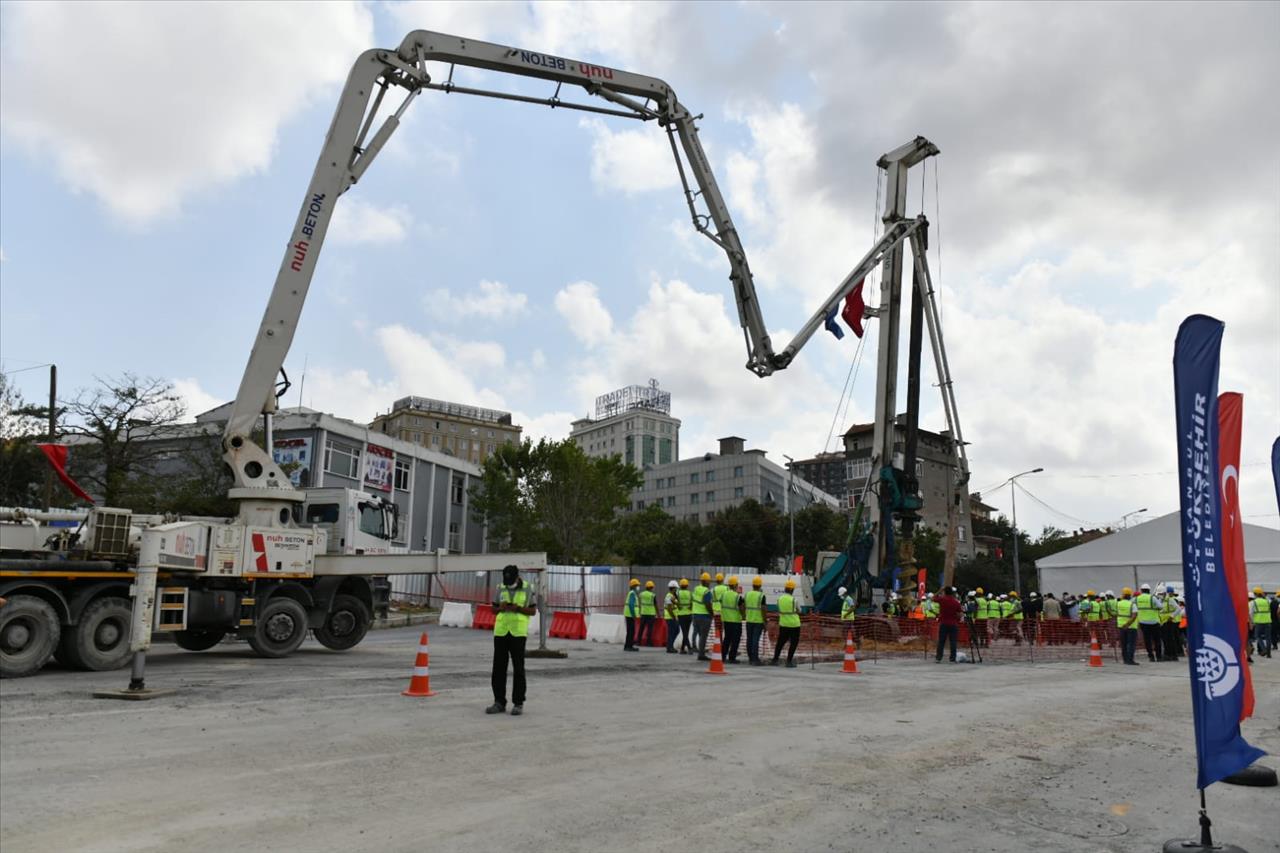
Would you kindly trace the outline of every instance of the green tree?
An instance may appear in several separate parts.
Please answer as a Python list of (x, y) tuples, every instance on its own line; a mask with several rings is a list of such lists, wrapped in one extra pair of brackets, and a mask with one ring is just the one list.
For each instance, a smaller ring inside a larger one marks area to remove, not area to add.
[(718, 539), (728, 551), (728, 564), (737, 566), (754, 567), (763, 572), (768, 571), (778, 557), (785, 554), (787, 546), (786, 519), (774, 509), (768, 508), (753, 499), (748, 499), (741, 504), (715, 513), (708, 524), (708, 542)]
[(822, 551), (837, 551), (842, 549), (847, 535), (848, 519), (840, 513), (821, 503), (814, 503), (794, 513), (795, 539), (795, 553), (803, 557), (807, 570), (812, 571), (817, 564), (817, 552)]
[(504, 445), (486, 459), (479, 482), (471, 491), (471, 505), (475, 519), (488, 523), (491, 537), (517, 550), (545, 550), (552, 561), (575, 563), (593, 561), (606, 553), (616, 537), (617, 511), (628, 505), (631, 492), (643, 482), (639, 470), (615, 457), (588, 458), (574, 441), (540, 441), (536, 446), (527, 438), (521, 445)]
[(37, 506), (43, 502), (42, 489), (47, 468), (36, 443), (45, 437), (46, 424), (41, 420), (41, 410), (27, 404), (20, 393), (4, 374), (0, 374), (0, 506)]
[(914, 556), (917, 568), (923, 568), (927, 570), (928, 585), (935, 585), (942, 574), (945, 562), (945, 547), (940, 533), (934, 528), (919, 525), (914, 531), (912, 539)]

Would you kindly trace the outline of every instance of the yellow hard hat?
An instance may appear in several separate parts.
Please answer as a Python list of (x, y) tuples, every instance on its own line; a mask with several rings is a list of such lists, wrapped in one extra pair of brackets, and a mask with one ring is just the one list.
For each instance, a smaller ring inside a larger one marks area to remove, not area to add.
[(761, 587), (763, 582), (762, 577), (758, 576), (755, 576), (752, 581), (752, 586), (757, 588)]
[(1132, 595), (1132, 589), (1128, 587), (1124, 587), (1121, 592), (1122, 596), (1125, 595)]
[(706, 582), (711, 580), (710, 574), (706, 572), (702, 572), (699, 579), (703, 582)]
[(1011, 590), (1009, 594), (1010, 597), (1015, 597), (1013, 598), (1019, 597), (1017, 592)]
[(1276, 590), (1275, 595), (1278, 597), (1280, 597), (1280, 588), (1279, 586)]
[(796, 589), (796, 583), (794, 579), (787, 579), (784, 585), (786, 590), (790, 591)]
[(1089, 597), (1094, 597), (1096, 596), (1096, 592), (1091, 589), (1086, 592), (1086, 596)]
[(687, 588), (689, 585), (689, 580), (686, 578), (681, 578), (679, 581), (679, 586), (682, 588)]
[(736, 587), (739, 581), (737, 576), (730, 576), (727, 581), (728, 585), (732, 587)]
[(632, 578), (629, 583), (629, 587), (637, 587), (640, 585), (640, 581), (638, 579)]
[(984, 594), (984, 590), (981, 586), (976, 588), (976, 593), (979, 594)]
[(723, 573), (717, 572), (714, 579), (718, 582), (723, 582), (725, 577)]
[(1259, 586), (1255, 587), (1253, 591), (1255, 595), (1260, 596), (1264, 595), (1263, 589)]
[(656, 586), (652, 580), (648, 580), (645, 584), (645, 589), (652, 589)]

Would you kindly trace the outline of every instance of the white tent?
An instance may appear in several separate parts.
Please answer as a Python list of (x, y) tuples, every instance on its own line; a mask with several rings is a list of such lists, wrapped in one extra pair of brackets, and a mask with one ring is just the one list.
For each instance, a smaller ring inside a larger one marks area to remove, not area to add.
[[(1124, 585), (1136, 589), (1142, 584), (1175, 583), (1181, 590), (1182, 580), (1180, 514), (1175, 512), (1035, 561), (1041, 591), (1058, 593), (1068, 591), (1078, 594), (1088, 589), (1119, 591)], [(1261, 586), (1270, 594), (1280, 587), (1280, 531), (1246, 523), (1244, 527), (1245, 553), (1249, 587)]]

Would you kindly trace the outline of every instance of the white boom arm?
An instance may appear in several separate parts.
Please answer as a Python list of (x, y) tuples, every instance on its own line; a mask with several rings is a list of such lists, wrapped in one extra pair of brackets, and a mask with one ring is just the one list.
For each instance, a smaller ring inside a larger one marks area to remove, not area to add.
[[(925, 223), (923, 218), (886, 220), (885, 235), (838, 286), (784, 350), (775, 353), (765, 326), (745, 253), (700, 142), (694, 117), (677, 99), (672, 89), (662, 80), (574, 60), (427, 31), (413, 31), (395, 51), (370, 49), (359, 56), (347, 79), (296, 222), (225, 429), (223, 454), (235, 477), (230, 496), (240, 501), (242, 519), (259, 524), (288, 526), (288, 510), (279, 503), (302, 500), (270, 455), (249, 439), (259, 416), (276, 410), (275, 381), (289, 350), (338, 195), (357, 182), (397, 127), (406, 108), (423, 89), (480, 95), (657, 122), (667, 130), (695, 227), (727, 253), (737, 307), (748, 350), (748, 368), (762, 377), (786, 367), (818, 328), (826, 314), (868, 273)], [(553, 96), (540, 98), (461, 87), (451, 82), (454, 64), (549, 80), (557, 84)], [(563, 85), (577, 86), (619, 108), (564, 102), (558, 96)], [(370, 138), (382, 99), (392, 87), (406, 90), (406, 97)], [(450, 63), (450, 77), (443, 83), (433, 82), (426, 69), (426, 62)], [(908, 144), (935, 154), (932, 145), (920, 139)], [(707, 212), (698, 211), (699, 197)]]

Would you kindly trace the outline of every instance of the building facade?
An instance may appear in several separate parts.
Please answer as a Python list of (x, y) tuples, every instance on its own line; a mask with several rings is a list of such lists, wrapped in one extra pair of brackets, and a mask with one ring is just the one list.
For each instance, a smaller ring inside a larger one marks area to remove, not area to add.
[[(789, 509), (799, 510), (813, 503), (822, 503), (839, 510), (838, 500), (768, 459), (763, 449), (745, 450), (745, 440), (737, 436), (719, 439), (719, 453), (709, 453), (664, 465), (656, 465), (643, 470), (644, 484), (633, 493), (630, 510), (639, 511), (655, 505), (680, 520), (705, 523), (715, 512), (739, 505), (749, 498), (782, 511)], [(792, 491), (788, 497), (788, 483)]]
[[(936, 433), (920, 428), (918, 432), (916, 468), (915, 472), (923, 505), (920, 512), (921, 524), (938, 531), (944, 543), (948, 534), (948, 504), (954, 498), (957, 473), (950, 434)], [(876, 472), (872, 470), (874, 424), (856, 424), (844, 433), (846, 468), (846, 506), (856, 507), (864, 492), (869, 477), (874, 488)], [(971, 559), (975, 555), (971, 516), (962, 510), (956, 514), (956, 553), (959, 559)], [(900, 460), (905, 450), (906, 435), (905, 416), (900, 415), (894, 423), (894, 455)]]
[(624, 462), (643, 470), (648, 466), (672, 464), (679, 459), (679, 432), (681, 421), (670, 414), (670, 393), (659, 390), (657, 380), (651, 380), (648, 386), (631, 385), (597, 397), (595, 418), (587, 417), (572, 422), (570, 437), (588, 456), (601, 458), (618, 455)]
[(843, 508), (848, 509), (850, 505), (847, 498), (848, 490), (847, 461), (843, 452), (820, 453), (810, 459), (796, 460), (789, 465), (797, 476), (837, 499)]
[(452, 456), (479, 465), (503, 443), (520, 443), (522, 428), (513, 424), (511, 413), (421, 397), (411, 396), (396, 400), (389, 412), (378, 416), (368, 425), (370, 429), (441, 454)]

